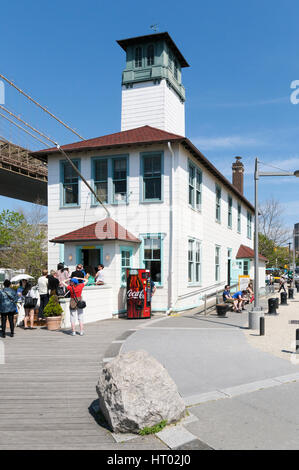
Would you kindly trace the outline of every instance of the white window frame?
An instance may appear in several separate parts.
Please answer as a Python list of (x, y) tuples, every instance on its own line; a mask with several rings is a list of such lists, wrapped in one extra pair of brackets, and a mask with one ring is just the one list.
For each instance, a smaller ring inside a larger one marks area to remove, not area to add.
[[(201, 241), (192, 237), (188, 237), (188, 285), (201, 285), (201, 268), (202, 264), (201, 259)], [(190, 249), (191, 246), (191, 251)]]

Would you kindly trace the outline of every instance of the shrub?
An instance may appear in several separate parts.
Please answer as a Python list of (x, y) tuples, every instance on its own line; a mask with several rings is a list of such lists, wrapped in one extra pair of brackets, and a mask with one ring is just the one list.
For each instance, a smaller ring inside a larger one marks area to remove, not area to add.
[(61, 316), (63, 312), (63, 310), (59, 302), (57, 295), (52, 295), (48, 303), (44, 309), (44, 316), (47, 317)]

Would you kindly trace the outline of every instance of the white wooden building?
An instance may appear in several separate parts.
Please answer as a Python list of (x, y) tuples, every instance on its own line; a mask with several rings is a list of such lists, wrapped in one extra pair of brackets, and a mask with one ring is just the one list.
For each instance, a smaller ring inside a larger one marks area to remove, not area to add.
[(112, 287), (112, 313), (116, 314), (125, 310), (124, 291), (124, 267), (149, 267), (158, 289), (153, 300), (153, 310), (163, 311), (189, 308), (202, 303), (202, 292), (208, 288), (212, 290), (237, 281), (238, 275), (252, 273), (253, 259), (236, 257), (241, 245), (253, 249), (253, 206), (243, 195), (243, 167), (239, 156), (233, 164), (232, 183), (225, 178), (193, 144), (185, 135), (185, 92), (182, 82), (182, 68), (189, 66), (167, 32), (117, 41), (126, 52), (126, 66), (122, 78), (121, 132), (62, 146), (110, 212), (110, 218), (56, 148), (43, 150), (34, 154), (48, 160), (48, 217), (49, 243), (49, 268), (56, 268), (58, 262), (63, 261), (72, 269), (80, 262), (86, 265), (104, 264), (105, 282)]

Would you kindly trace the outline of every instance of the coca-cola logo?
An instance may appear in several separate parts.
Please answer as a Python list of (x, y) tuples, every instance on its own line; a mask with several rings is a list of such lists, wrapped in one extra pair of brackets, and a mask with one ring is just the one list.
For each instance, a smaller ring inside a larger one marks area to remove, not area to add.
[(143, 290), (137, 291), (135, 291), (131, 289), (130, 288), (127, 292), (127, 298), (130, 299), (144, 299), (144, 292)]

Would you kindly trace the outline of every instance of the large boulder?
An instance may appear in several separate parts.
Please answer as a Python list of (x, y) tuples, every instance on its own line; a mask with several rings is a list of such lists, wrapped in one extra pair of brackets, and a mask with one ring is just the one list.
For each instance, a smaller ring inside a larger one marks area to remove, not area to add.
[(131, 432), (136, 433), (145, 427), (151, 427), (166, 419), (168, 424), (180, 420), (185, 414), (185, 406), (174, 382), (162, 365), (145, 351), (140, 350), (121, 354), (103, 366), (96, 389), (99, 397), (99, 406), (111, 429), (115, 432)]

